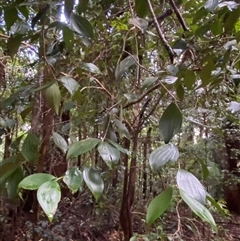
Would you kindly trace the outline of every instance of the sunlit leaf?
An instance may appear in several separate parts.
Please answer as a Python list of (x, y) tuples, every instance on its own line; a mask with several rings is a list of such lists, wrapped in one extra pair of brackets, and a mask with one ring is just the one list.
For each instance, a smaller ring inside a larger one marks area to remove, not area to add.
[(152, 171), (156, 172), (160, 171), (163, 166), (168, 162), (176, 162), (179, 157), (179, 153), (178, 149), (175, 145), (171, 144), (166, 144), (162, 146), (158, 148), (157, 148), (150, 154), (149, 159), (149, 163), (152, 170)]
[(129, 19), (129, 23), (139, 28), (139, 29), (146, 30), (148, 28), (148, 24), (149, 24), (147, 20), (137, 17), (135, 18), (131, 18)]
[(206, 196), (206, 191), (202, 184), (200, 182), (194, 175), (187, 171), (180, 169), (179, 168), (176, 179), (178, 187), (183, 190), (189, 195), (196, 199), (199, 202), (204, 205), (205, 204)]
[(60, 80), (63, 84), (65, 88), (69, 91), (70, 94), (74, 94), (77, 90), (79, 87), (79, 85), (77, 81), (70, 77), (64, 76), (63, 75), (60, 79)]
[(171, 203), (172, 199), (173, 189), (174, 188), (170, 187), (164, 191), (154, 198), (150, 203), (147, 209), (146, 220), (146, 224), (149, 225), (150, 225), (165, 212)]
[(97, 202), (101, 196), (104, 189), (104, 184), (102, 179), (101, 176), (97, 170), (91, 167), (89, 168), (85, 168), (83, 172), (83, 177), (86, 184), (91, 191), (94, 196), (96, 200)]
[(98, 151), (100, 155), (107, 165), (111, 168), (112, 168), (112, 166), (117, 164), (118, 163), (120, 158), (120, 154), (119, 150), (110, 144), (106, 142), (101, 142), (98, 146)]
[(219, 2), (218, 0), (207, 0), (207, 2), (205, 4), (205, 8), (210, 12), (211, 12), (215, 9)]
[(56, 212), (58, 205), (59, 202), (61, 198), (61, 192), (60, 187), (57, 181), (47, 181), (40, 186), (37, 192), (37, 197), (38, 201), (44, 212), (47, 216), (51, 223)]
[(62, 153), (66, 153), (68, 149), (68, 145), (65, 139), (59, 134), (55, 132), (53, 134), (53, 140), (56, 145), (64, 152)]
[(95, 64), (91, 63), (83, 63), (82, 65), (82, 69), (83, 68), (92, 73), (101, 74), (101, 71), (100, 70)]
[(80, 190), (83, 182), (83, 175), (81, 171), (80, 171), (78, 167), (70, 167), (66, 172), (63, 178), (63, 180), (70, 190), (74, 193)]
[(129, 155), (130, 154), (129, 150), (125, 149), (117, 143), (109, 139), (108, 140), (109, 142), (121, 152), (126, 154)]
[(30, 175), (25, 178), (19, 183), (18, 188), (21, 188), (29, 190), (35, 190), (37, 189), (44, 183), (54, 179), (55, 177), (52, 175), (45, 173), (37, 173)]
[(129, 131), (128, 130), (124, 124), (119, 120), (118, 119), (114, 119), (115, 124), (117, 127), (120, 133), (122, 133), (125, 137), (129, 139), (131, 138), (130, 135)]
[(96, 138), (90, 138), (86, 139), (73, 143), (70, 147), (68, 151), (67, 156), (68, 159), (76, 157), (89, 151), (93, 149), (101, 140)]

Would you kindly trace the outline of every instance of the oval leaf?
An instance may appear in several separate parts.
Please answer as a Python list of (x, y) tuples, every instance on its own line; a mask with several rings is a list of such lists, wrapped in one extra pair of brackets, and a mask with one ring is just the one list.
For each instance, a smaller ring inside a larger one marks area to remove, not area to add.
[(38, 148), (40, 144), (40, 140), (39, 139), (36, 135), (32, 133), (28, 133), (28, 134), (24, 141), (22, 148), (22, 154), (27, 161), (32, 162), (37, 161), (40, 155), (38, 151)]
[(100, 70), (95, 64), (91, 63), (83, 63), (82, 66), (82, 68), (92, 73), (101, 74), (101, 71)]
[(91, 191), (94, 196), (96, 200), (97, 202), (102, 194), (104, 188), (104, 184), (102, 179), (101, 176), (97, 170), (91, 167), (89, 168), (85, 168), (83, 172), (83, 177), (86, 184)]
[(120, 158), (120, 154), (119, 150), (114, 147), (110, 144), (106, 142), (101, 142), (98, 147), (98, 151), (100, 155), (107, 165), (111, 168), (112, 168), (112, 166), (117, 164), (118, 163)]
[(115, 72), (115, 76), (116, 80), (118, 80), (123, 77), (124, 73), (133, 65), (135, 64), (135, 62), (136, 56), (132, 57), (134, 56), (129, 56), (125, 58), (120, 62), (116, 68)]
[(114, 119), (115, 124), (117, 127), (120, 133), (122, 133), (126, 138), (131, 139), (130, 133), (129, 132), (125, 125), (119, 120), (118, 119)]
[(60, 187), (57, 181), (47, 181), (40, 186), (37, 192), (37, 198), (40, 205), (47, 216), (50, 222), (52, 222), (53, 218), (58, 206), (58, 204), (61, 198), (61, 194)]
[(57, 115), (59, 114), (59, 110), (61, 103), (61, 93), (58, 85), (55, 81), (55, 83), (51, 85), (51, 86), (46, 89), (45, 88), (45, 92), (46, 100), (49, 105), (54, 111)]
[(79, 167), (72, 167), (67, 170), (63, 179), (63, 180), (66, 184), (68, 187), (72, 192), (73, 193), (77, 192), (81, 188), (83, 179), (83, 175), (81, 171), (77, 168)]
[(153, 172), (159, 172), (163, 165), (170, 161), (175, 162), (179, 157), (179, 153), (178, 149), (175, 145), (171, 144), (166, 144), (156, 149), (150, 154), (149, 159), (150, 166)]
[(60, 78), (60, 80), (63, 84), (65, 88), (69, 91), (70, 94), (74, 94), (77, 90), (79, 87), (79, 85), (77, 81), (70, 77), (64, 76)]
[(82, 140), (78, 142), (73, 143), (70, 147), (68, 151), (67, 156), (68, 159), (76, 157), (79, 155), (83, 154), (93, 149), (100, 141), (100, 139), (94, 138), (90, 138), (88, 139)]
[(202, 184), (200, 182), (194, 175), (187, 171), (180, 169), (179, 168), (177, 175), (176, 180), (177, 178), (177, 184), (179, 188), (183, 190), (189, 195), (196, 199), (199, 202), (204, 205), (205, 204), (206, 196), (206, 191)]
[(89, 21), (85, 18), (80, 16), (80, 15), (73, 13), (71, 13), (70, 20), (70, 25), (74, 31), (75, 31), (82, 36), (85, 37), (93, 38), (94, 35), (92, 26), (91, 25)]
[(172, 200), (173, 189), (174, 188), (170, 187), (164, 191), (153, 199), (150, 203), (147, 209), (146, 220), (147, 225), (150, 225), (158, 218), (164, 213), (169, 206)]
[(29, 190), (35, 190), (37, 189), (44, 183), (54, 179), (55, 177), (52, 175), (45, 173), (38, 173), (30, 175), (25, 178), (19, 183), (18, 188), (21, 188)]
[(161, 118), (160, 117), (159, 126), (160, 134), (161, 134), (163, 138), (165, 143), (167, 143), (171, 140), (174, 135), (180, 132), (182, 124), (182, 115), (179, 109), (176, 105), (175, 103), (171, 103), (166, 109), (163, 114)]
[(66, 153), (68, 148), (68, 145), (66, 141), (62, 136), (55, 132), (53, 134), (53, 140), (56, 145), (64, 152), (62, 153)]
[(185, 194), (184, 190), (179, 189), (180, 193), (181, 196), (184, 201), (191, 209), (194, 213), (204, 221), (208, 222), (212, 227), (216, 232), (217, 230), (217, 226), (214, 219), (213, 218), (211, 214), (207, 208), (200, 203), (195, 199), (186, 193)]

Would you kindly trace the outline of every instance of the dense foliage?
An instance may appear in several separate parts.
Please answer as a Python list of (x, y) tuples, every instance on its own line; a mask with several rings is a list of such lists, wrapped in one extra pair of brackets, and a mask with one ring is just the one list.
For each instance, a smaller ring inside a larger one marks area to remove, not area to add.
[[(187, 208), (193, 212), (193, 219), (206, 223), (217, 234), (219, 230), (213, 215), (216, 211), (224, 216), (231, 212), (240, 214), (239, 160), (240, 156), (239, 121), (240, 105), (239, 101), (240, 61), (239, 49), (240, 31), (240, 7), (238, 2), (213, 0), (203, 1), (186, 0), (178, 1), (162, 1), (146, 0), (125, 1), (111, 0), (104, 1), (73, 0), (36, 2), (28, 0), (1, 1), (0, 50), (0, 138), (1, 143), (0, 188), (2, 202), (27, 213), (31, 210), (33, 214), (30, 224), (39, 226), (47, 218), (54, 225), (69, 212), (72, 206), (64, 212), (58, 207), (62, 203), (86, 202), (92, 204), (94, 212), (106, 215), (117, 211), (117, 227), (122, 231), (125, 241), (136, 240), (139, 235), (134, 229), (136, 214), (140, 209), (142, 226), (153, 228), (141, 235), (149, 240), (171, 240), (181, 237), (184, 219), (180, 212)], [(164, 228), (168, 212), (174, 212), (177, 228), (169, 234)], [(37, 227), (29, 234), (32, 240), (40, 240), (42, 234)], [(1, 208), (0, 229), (2, 233), (8, 214)], [(153, 236), (149, 235), (160, 227), (162, 231)], [(194, 222), (190, 222), (185, 225), (195, 230)], [(13, 215), (18, 216), (16, 209)]]

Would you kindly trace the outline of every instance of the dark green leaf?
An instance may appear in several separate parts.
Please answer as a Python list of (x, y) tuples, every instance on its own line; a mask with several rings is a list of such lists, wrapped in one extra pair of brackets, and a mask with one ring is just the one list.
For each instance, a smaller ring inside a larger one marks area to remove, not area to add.
[(31, 27), (34, 28), (36, 24), (39, 20), (44, 21), (45, 18), (47, 13), (50, 8), (50, 5), (49, 4), (45, 4), (44, 7), (43, 6), (40, 10), (39, 8), (39, 12), (32, 18)]
[(179, 169), (177, 175), (176, 180), (177, 178), (177, 184), (179, 188), (185, 191), (185, 193), (186, 193), (194, 198), (199, 202), (204, 205), (205, 204), (206, 196), (206, 191), (205, 189), (198, 179), (192, 174), (191, 173), (181, 169)]
[(47, 181), (40, 186), (37, 192), (37, 197), (38, 201), (44, 212), (47, 216), (51, 223), (56, 212), (58, 205), (59, 202), (61, 198), (61, 192), (60, 187), (57, 181)]
[(184, 89), (182, 85), (180, 83), (177, 87), (176, 91), (177, 93), (177, 95), (180, 101), (183, 101), (184, 97)]
[(22, 154), (25, 158), (27, 161), (32, 162), (36, 162), (38, 159), (40, 155), (38, 151), (39, 145), (40, 145), (40, 141), (38, 137), (35, 134), (29, 133), (28, 134), (24, 141), (22, 148)]
[(150, 203), (147, 209), (146, 220), (146, 224), (149, 225), (150, 225), (165, 212), (171, 203), (172, 199), (173, 189), (174, 188), (170, 187), (164, 191), (153, 199)]
[(67, 156), (68, 159), (76, 157), (89, 151), (93, 149), (101, 140), (96, 138), (88, 138), (90, 139), (86, 139), (73, 143), (70, 147), (68, 151)]
[(17, 21), (18, 17), (18, 12), (16, 8), (14, 7), (8, 7), (10, 8), (5, 8), (4, 13), (4, 19), (6, 26), (7, 30), (9, 31), (12, 25)]
[(21, 188), (28, 190), (36, 190), (44, 183), (54, 179), (55, 177), (52, 175), (45, 173), (37, 173), (28, 176), (21, 181), (18, 186), (19, 190)]
[(70, 25), (74, 31), (75, 31), (79, 34), (84, 37), (87, 37), (92, 39), (94, 36), (93, 28), (92, 27), (90, 23), (86, 18), (82, 17), (81, 16), (74, 13), (71, 13), (70, 20)]
[(80, 171), (78, 167), (70, 167), (66, 172), (63, 178), (63, 180), (70, 190), (74, 193), (81, 189), (81, 188), (83, 181), (83, 175), (81, 171)]
[(65, 0), (64, 3), (64, 12), (66, 17), (69, 18), (73, 10), (74, 4), (75, 1), (73, 0)]
[(67, 26), (63, 26), (62, 30), (63, 32), (63, 39), (65, 43), (67, 48), (70, 49), (73, 47), (74, 37), (73, 31), (68, 27)]
[(138, 17), (142, 18), (146, 16), (149, 10), (149, 8), (147, 0), (135, 0), (135, 10), (137, 14)]
[(88, 7), (88, 1), (90, 0), (80, 0), (76, 7), (76, 9), (79, 14), (84, 13), (85, 13)]
[(190, 70), (185, 70), (184, 73), (184, 83), (188, 90), (190, 90), (195, 86), (193, 86), (195, 82), (196, 78), (194, 71)]
[(163, 166), (168, 162), (176, 162), (179, 157), (179, 153), (178, 149), (175, 145), (171, 144), (166, 144), (162, 146), (158, 148), (157, 148), (150, 154), (149, 159), (150, 166), (152, 170), (152, 171), (156, 172), (160, 171)]
[(18, 167), (12, 174), (7, 183), (7, 190), (8, 196), (10, 200), (14, 201), (16, 200), (18, 196), (18, 191), (17, 193), (18, 188), (18, 184), (21, 182), (24, 177), (22, 168), (20, 167)]
[(171, 103), (166, 109), (161, 117), (159, 122), (159, 126), (160, 134), (161, 134), (163, 138), (165, 143), (167, 143), (171, 140), (174, 135), (180, 132), (182, 123), (182, 115), (179, 109), (176, 105), (175, 103)]
[(91, 167), (89, 168), (85, 168), (83, 172), (83, 177), (86, 184), (93, 194), (96, 200), (97, 202), (101, 196), (104, 189), (104, 184), (102, 179), (101, 176), (97, 170)]
[(22, 35), (18, 35), (14, 36), (12, 34), (8, 40), (7, 44), (8, 54), (13, 58), (16, 53), (17, 53), (22, 41)]

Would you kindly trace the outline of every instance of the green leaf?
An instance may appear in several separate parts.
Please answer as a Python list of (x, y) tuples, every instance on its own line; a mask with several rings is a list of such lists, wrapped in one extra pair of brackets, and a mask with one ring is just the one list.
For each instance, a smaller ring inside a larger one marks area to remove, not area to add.
[(10, 8), (5, 8), (4, 11), (4, 20), (6, 25), (7, 31), (9, 31), (12, 25), (17, 21), (18, 17), (18, 12), (16, 8), (14, 7), (8, 7)]
[(94, 196), (96, 201), (98, 201), (101, 196), (104, 189), (104, 184), (102, 179), (101, 176), (97, 170), (91, 167), (89, 168), (85, 168), (83, 172), (83, 177), (86, 184), (91, 191)]
[(59, 202), (61, 198), (61, 192), (60, 187), (57, 181), (47, 181), (40, 186), (37, 192), (37, 197), (38, 201), (44, 212), (47, 216), (51, 223), (56, 212), (58, 205)]
[(44, 183), (54, 179), (55, 177), (52, 175), (45, 173), (37, 173), (28, 176), (21, 181), (18, 186), (19, 190), (21, 188), (28, 190), (36, 190)]
[(121, 152), (126, 154), (129, 155), (130, 155), (130, 154), (129, 150), (125, 149), (117, 143), (109, 139), (108, 140), (109, 142)]
[(235, 23), (239, 20), (240, 14), (240, 8), (236, 9), (226, 14), (226, 19), (224, 19), (224, 28), (225, 32), (229, 32), (233, 30), (235, 26)]
[(85, 153), (93, 149), (101, 140), (96, 138), (89, 138), (87, 139), (86, 139), (73, 143), (70, 147), (67, 154), (67, 159), (73, 158)]
[(185, 70), (184, 73), (184, 83), (188, 90), (192, 90), (193, 88), (194, 82), (195, 84), (196, 77), (194, 71), (190, 70)]
[(79, 85), (77, 81), (70, 77), (64, 76), (60, 78), (60, 80), (63, 84), (66, 89), (68, 90), (71, 95), (75, 93), (79, 87)]
[(135, 64), (135, 59), (137, 59), (137, 57), (135, 56), (129, 56), (125, 58), (117, 65), (115, 72), (115, 76), (116, 80), (118, 80), (122, 78), (125, 73), (129, 68)]
[(82, 17), (81, 16), (74, 13), (71, 13), (70, 20), (70, 24), (71, 28), (79, 34), (84, 37), (87, 37), (92, 39), (94, 36), (93, 28), (92, 27), (90, 23), (86, 18)]
[(200, 182), (194, 175), (187, 171), (180, 169), (179, 168), (176, 179), (178, 187), (182, 190), (186, 192), (186, 193), (194, 198), (199, 202), (204, 205), (206, 200), (206, 191), (202, 184)]
[(168, 162), (176, 162), (179, 157), (179, 153), (178, 149), (175, 145), (171, 144), (166, 144), (162, 146), (158, 148), (157, 148), (150, 154), (149, 159), (150, 166), (152, 170), (152, 171), (156, 172), (160, 171), (163, 166)]
[(72, 30), (67, 26), (63, 26), (62, 28), (63, 34), (63, 39), (65, 43), (67, 48), (70, 49), (73, 47), (74, 35)]
[(61, 103), (61, 93), (58, 85), (56, 81), (55, 83), (50, 86), (49, 87), (45, 89), (44, 93), (46, 98), (46, 100), (50, 107), (54, 110), (57, 115), (59, 114), (59, 110)]
[(222, 206), (218, 204), (219, 203), (215, 201), (214, 198), (212, 198), (208, 193), (207, 196), (206, 195), (208, 201), (210, 201), (211, 205), (217, 209), (217, 210), (223, 217), (226, 216), (226, 212), (224, 211), (227, 211), (223, 208), (222, 207)]
[(13, 58), (16, 53), (17, 53), (22, 41), (22, 35), (17, 35), (15, 36), (11, 35), (7, 42), (7, 44), (8, 54)]
[(147, 0), (135, 0), (135, 10), (137, 14), (137, 16), (142, 18), (146, 16), (149, 10), (149, 6)]
[(148, 77), (146, 78), (145, 78), (142, 84), (142, 88), (148, 88), (148, 87), (153, 85), (159, 78), (160, 77)]
[(83, 181), (83, 175), (81, 171), (80, 171), (78, 167), (70, 167), (66, 172), (63, 178), (63, 180), (70, 190), (74, 193), (81, 189), (81, 188)]
[(85, 13), (88, 7), (88, 1), (90, 0), (80, 0), (76, 7), (76, 9), (79, 14), (84, 13)]
[(8, 196), (10, 200), (14, 201), (16, 200), (18, 196), (18, 191), (17, 193), (18, 188), (18, 184), (21, 182), (24, 177), (22, 168), (20, 167), (18, 167), (12, 174), (7, 183), (7, 190)]
[(29, 132), (23, 143), (22, 150), (22, 154), (24, 157), (28, 162), (32, 162), (37, 161), (40, 155), (38, 151), (39, 145), (40, 145), (40, 141), (38, 137), (34, 134)]
[(83, 63), (82, 66), (82, 68), (92, 73), (101, 74), (101, 71), (100, 70), (95, 64), (91, 63)]
[(182, 85), (180, 83), (177, 87), (176, 91), (177, 93), (177, 95), (180, 101), (183, 101), (184, 99), (184, 89)]
[(169, 188), (165, 190), (153, 199), (150, 203), (147, 209), (146, 219), (146, 223), (148, 226), (150, 225), (166, 211), (172, 201), (173, 189), (174, 188), (170, 187)]
[(218, 228), (211, 214), (207, 208), (200, 203), (195, 199), (183, 191), (184, 190), (179, 189), (180, 193), (181, 196), (184, 201), (191, 209), (194, 213), (204, 221), (208, 222), (217, 233)]
[(175, 134), (179, 133), (181, 129), (182, 121), (182, 115), (179, 109), (176, 105), (175, 103), (171, 103), (166, 109), (161, 117), (159, 122), (159, 126), (160, 134), (161, 134), (163, 138), (165, 143), (169, 143), (169, 142)]
[(12, 156), (1, 161), (0, 162), (0, 176), (1, 176), (8, 172), (13, 170), (14, 171), (19, 167), (21, 160), (18, 155), (13, 155), (15, 156)]
[(115, 124), (117, 127), (120, 133), (122, 133), (126, 138), (131, 139), (130, 133), (129, 132), (125, 125), (119, 120), (118, 119), (114, 119)]
[(44, 90), (56, 83), (56, 80), (53, 80), (49, 81), (42, 85), (33, 90), (33, 92), (35, 92), (39, 91)]
[(118, 163), (120, 158), (120, 154), (119, 150), (114, 147), (110, 144), (106, 142), (101, 142), (98, 146), (98, 151), (100, 155), (106, 164), (111, 168), (112, 168), (112, 166), (117, 164)]
[(64, 3), (64, 12), (66, 17), (69, 18), (73, 10), (74, 4), (75, 1), (73, 0), (65, 0)]
[(210, 12), (214, 12), (213, 11), (217, 6), (219, 2), (218, 0), (209, 0), (205, 3), (204, 7)]
[(65, 139), (59, 134), (55, 132), (53, 134), (53, 140), (56, 145), (64, 152), (62, 153), (66, 153), (68, 149), (68, 145)]

